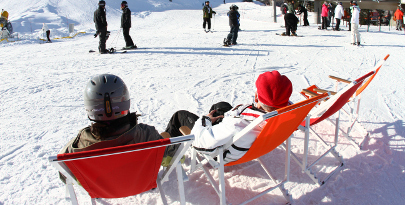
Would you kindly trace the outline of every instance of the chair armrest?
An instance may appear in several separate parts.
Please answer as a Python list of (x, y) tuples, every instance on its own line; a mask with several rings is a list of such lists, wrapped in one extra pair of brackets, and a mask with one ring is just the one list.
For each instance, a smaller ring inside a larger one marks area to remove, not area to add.
[(307, 94), (313, 96), (311, 97), (315, 97), (319, 95), (319, 94), (313, 92), (307, 89), (303, 89), (302, 91)]
[(337, 81), (349, 84), (352, 82), (348, 80), (347, 80), (337, 77), (329, 75), (329, 78), (333, 79)]
[(179, 128), (180, 132), (184, 135), (189, 135), (191, 133), (191, 129), (190, 128), (186, 126), (183, 126)]
[(164, 139), (171, 138), (170, 134), (167, 132), (163, 132), (160, 134)]
[(323, 93), (330, 92), (331, 95), (335, 95), (337, 93), (333, 91), (323, 90), (325, 89), (314, 88), (313, 90), (317, 92)]

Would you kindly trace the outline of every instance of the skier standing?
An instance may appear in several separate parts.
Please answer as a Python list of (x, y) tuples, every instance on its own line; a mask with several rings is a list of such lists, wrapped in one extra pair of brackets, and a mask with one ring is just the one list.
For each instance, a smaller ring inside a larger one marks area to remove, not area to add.
[[(216, 12), (212, 10), (212, 9), (209, 5), (209, 1), (207, 1), (206, 0), (205, 5), (203, 8), (203, 27), (205, 31), (205, 32), (209, 32), (211, 28), (211, 20), (213, 12), (215, 15), (216, 13)], [(206, 30), (206, 24), (208, 24), (208, 30)]]
[(295, 15), (295, 12), (293, 4), (295, 2), (291, 1), (293, 2), (288, 2), (287, 7), (287, 12), (284, 16), (286, 32), (281, 35), (286, 36), (290, 36), (290, 34), (291, 32), (293, 36), (297, 36), (296, 34), (298, 19)]
[(98, 9), (94, 12), (94, 21), (96, 29), (96, 37), (98, 34), (99, 38), (99, 46), (98, 48), (100, 53), (103, 54), (108, 53), (107, 48), (106, 50), (107, 31), (107, 22), (106, 17), (105, 2), (104, 0), (100, 0), (98, 4), (99, 5)]
[(304, 26), (309, 26), (308, 18), (308, 14), (307, 9), (303, 6), (299, 5), (298, 8), (299, 13), (297, 14), (299, 14), (303, 13), (304, 15), (303, 19), (304, 23), (303, 27)]
[(353, 45), (360, 45), (360, 35), (358, 29), (359, 25), (360, 9), (357, 5), (357, 2), (353, 0), (351, 10), (352, 10), (351, 25), (351, 38), (352, 36), (351, 43)]
[(224, 45), (228, 46), (231, 45), (235, 45), (237, 44), (236, 40), (237, 42), (239, 28), (239, 24), (238, 20), (240, 16), (239, 12), (237, 11), (238, 9), (238, 7), (234, 4), (230, 6), (230, 10), (227, 15), (228, 15), (229, 18), (230, 32), (227, 37), (228, 38), (224, 39)]
[(396, 19), (396, 30), (401, 30), (402, 32), (403, 16), (403, 12), (401, 11), (399, 6), (398, 5), (396, 12), (395, 11), (394, 16)]
[(50, 31), (46, 23), (43, 23), (42, 31), (46, 33), (47, 41), (47, 43), (51, 43), (50, 36)]
[(342, 6), (342, 2), (339, 2), (335, 9), (335, 14), (334, 18), (336, 19), (336, 25), (335, 30), (338, 31), (340, 30), (340, 21), (342, 18), (344, 14), (344, 11)]
[(136, 47), (133, 42), (131, 37), (129, 34), (131, 26), (131, 13), (130, 9), (129, 9), (126, 1), (122, 1), (121, 5), (121, 9), (123, 12), (121, 18), (121, 27), (123, 30), (123, 35), (127, 46), (122, 49), (131, 49), (136, 48)]
[(328, 21), (328, 8), (326, 0), (322, 6), (322, 11), (321, 15), (322, 19), (322, 25), (321, 29), (327, 29)]

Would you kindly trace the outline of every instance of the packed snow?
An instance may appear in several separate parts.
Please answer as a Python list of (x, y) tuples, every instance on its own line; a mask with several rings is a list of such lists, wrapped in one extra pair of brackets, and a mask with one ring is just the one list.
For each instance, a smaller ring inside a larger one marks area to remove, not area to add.
[[(212, 20), (212, 33), (204, 33), (202, 26), (202, 0), (140, 0), (128, 1), (132, 14), (131, 36), (139, 49), (122, 54), (99, 55), (88, 50), (97, 50), (98, 40), (94, 38), (93, 12), (97, 7), (97, 0), (84, 1), (78, 0), (0, 0), (0, 7), (10, 13), (9, 19), (21, 39), (14, 42), (1, 41), (0, 46), (1, 59), (0, 116), (0, 204), (70, 204), (65, 198), (65, 189), (58, 177), (56, 169), (49, 164), (48, 157), (55, 155), (82, 128), (90, 124), (85, 112), (83, 102), (83, 90), (88, 80), (94, 75), (108, 73), (120, 76), (129, 88), (131, 97), (131, 111), (141, 113), (140, 122), (155, 126), (159, 132), (163, 132), (171, 116), (176, 110), (188, 110), (199, 115), (207, 114), (212, 104), (221, 101), (226, 101), (233, 105), (252, 103), (255, 90), (255, 79), (263, 72), (277, 70), (292, 81), (294, 91), (290, 100), (297, 103), (303, 99), (299, 92), (313, 83), (324, 89), (334, 90), (335, 83), (327, 75), (339, 76), (346, 79), (353, 80), (371, 71), (375, 65), (387, 55), (391, 55), (369, 86), (363, 93), (360, 112), (360, 121), (371, 135), (361, 151), (340, 136), (337, 151), (343, 156), (345, 164), (341, 171), (330, 178), (325, 185), (319, 186), (303, 173), (295, 162), (291, 160), (291, 175), (286, 187), (292, 195), (295, 204), (405, 204), (405, 139), (404, 106), (405, 96), (403, 56), (404, 52), (404, 33), (393, 28), (371, 26), (369, 33), (366, 26), (360, 26), (361, 46), (350, 45), (350, 32), (345, 24), (341, 26), (345, 31), (330, 31), (318, 30), (314, 20), (313, 13), (309, 13), (310, 27), (298, 26), (297, 33), (303, 37), (284, 37), (275, 34), (284, 32), (282, 15), (278, 14), (277, 23), (273, 22), (272, 7), (258, 4), (237, 2), (241, 16), (241, 29), (236, 46), (223, 47), (222, 42), (229, 32), (227, 12), (234, 1), (211, 0), (211, 4), (217, 13)], [(226, 185), (228, 202), (238, 204), (264, 190), (273, 183), (255, 161), (225, 168)], [(202, 170), (190, 174), (185, 186), (187, 204), (219, 204), (219, 199)], [(107, 42), (107, 47), (123, 47), (125, 43), (120, 30), (120, 0), (107, 0), (107, 22), (111, 35)], [(162, 204), (159, 192), (155, 190), (129, 197), (117, 199), (100, 199), (99, 204)], [(284, 150), (279, 148), (262, 157), (269, 169), (281, 177), (284, 170)], [(57, 39), (45, 44), (37, 38), (42, 36), (42, 23), (47, 23), (51, 30), (51, 39), (68, 36), (68, 23), (75, 23), (75, 32), (87, 32), (68, 39)], [(169, 204), (180, 204), (175, 173), (171, 174), (170, 181), (163, 184)], [(256, 200), (250, 204), (283, 204), (287, 201), (277, 189)], [(321, 179), (337, 165), (330, 155), (313, 168)], [(317, 131), (327, 136), (326, 141), (332, 142), (334, 127), (324, 121), (315, 127)], [(292, 140), (293, 152), (300, 156), (303, 152), (303, 133), (296, 132)], [(77, 189), (79, 204), (90, 204), (90, 197), (82, 189)], [(311, 140), (310, 160), (320, 155), (323, 149)], [(188, 158), (183, 166), (186, 172), (191, 168)], [(363, 136), (354, 131), (355, 140), (362, 141)], [(217, 172), (212, 171), (214, 178), (218, 179)]]

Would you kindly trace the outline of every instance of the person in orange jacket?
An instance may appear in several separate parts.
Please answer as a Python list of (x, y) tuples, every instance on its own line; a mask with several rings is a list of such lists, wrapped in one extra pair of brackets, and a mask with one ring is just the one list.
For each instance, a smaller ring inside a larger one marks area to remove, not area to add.
[(399, 6), (398, 5), (396, 12), (395, 11), (394, 16), (396, 19), (396, 30), (401, 30), (402, 32), (403, 16), (403, 12), (401, 11)]

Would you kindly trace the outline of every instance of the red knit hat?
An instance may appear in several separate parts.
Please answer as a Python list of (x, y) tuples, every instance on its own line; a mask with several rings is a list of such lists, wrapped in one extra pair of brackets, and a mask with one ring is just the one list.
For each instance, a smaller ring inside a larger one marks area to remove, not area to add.
[(273, 71), (271, 72), (267, 72), (260, 74), (256, 82), (257, 93), (259, 101), (264, 104), (273, 107), (277, 108), (281, 108), (288, 105), (289, 99), (292, 93), (292, 84), (290, 80), (286, 76), (282, 75), (277, 71)]

